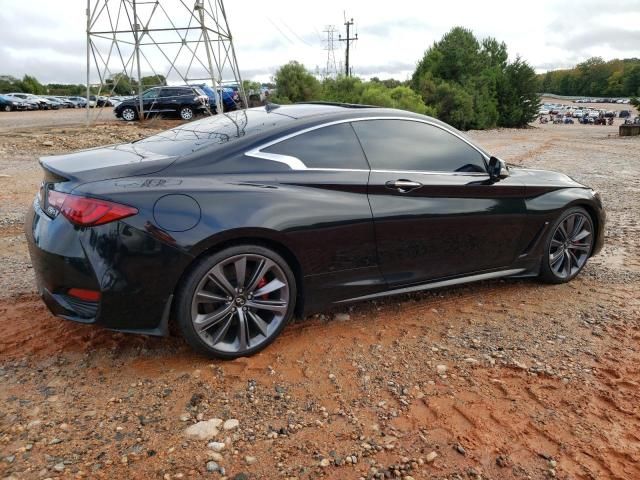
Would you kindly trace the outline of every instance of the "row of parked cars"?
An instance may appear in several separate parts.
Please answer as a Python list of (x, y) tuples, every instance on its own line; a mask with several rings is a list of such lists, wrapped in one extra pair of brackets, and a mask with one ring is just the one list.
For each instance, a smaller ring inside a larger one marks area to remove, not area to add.
[[(192, 85), (155, 87), (145, 90), (142, 94), (144, 117), (161, 114), (178, 115), (185, 120), (189, 120), (198, 114), (206, 112), (218, 113), (216, 90), (205, 84)], [(83, 97), (76, 97), (35, 95), (27, 93), (16, 92), (12, 93), (0, 94), (0, 111), (39, 110), (55, 110), (63, 108), (76, 108), (97, 107), (114, 107), (114, 114), (118, 117), (130, 122), (139, 118), (139, 96), (90, 96), (88, 101)], [(241, 107), (241, 102), (237, 86), (230, 86), (219, 89), (223, 111), (231, 111)]]
[(629, 110), (623, 110), (619, 111), (584, 107), (578, 107), (570, 105), (554, 104), (543, 104), (539, 110), (539, 115), (559, 115), (574, 118), (601, 118), (599, 117), (612, 118), (616, 117), (623, 118), (627, 118), (631, 116), (632, 112)]
[(87, 103), (86, 98), (80, 97), (42, 96), (19, 92), (9, 93), (0, 94), (0, 111), (31, 110), (53, 110), (63, 108), (81, 108), (85, 107)]
[(623, 98), (583, 98), (581, 99), (577, 99), (572, 102), (575, 103), (607, 103), (626, 104), (630, 104), (630, 99), (626, 98), (622, 99)]

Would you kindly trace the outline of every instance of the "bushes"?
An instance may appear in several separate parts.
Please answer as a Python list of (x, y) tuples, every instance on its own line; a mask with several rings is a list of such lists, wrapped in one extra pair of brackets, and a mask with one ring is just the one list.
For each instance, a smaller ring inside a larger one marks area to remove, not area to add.
[(321, 84), (309, 73), (305, 69), (303, 65), (297, 62), (290, 62), (278, 70), (275, 77), (277, 88), (277, 93), (272, 100), (276, 103), (286, 104), (302, 101), (321, 101), (365, 104), (391, 108), (397, 108), (420, 113), (434, 114), (434, 110), (427, 108), (419, 95), (408, 87), (404, 86), (397, 86), (390, 88), (380, 81), (363, 82), (360, 78), (340, 76), (336, 79), (326, 78)]

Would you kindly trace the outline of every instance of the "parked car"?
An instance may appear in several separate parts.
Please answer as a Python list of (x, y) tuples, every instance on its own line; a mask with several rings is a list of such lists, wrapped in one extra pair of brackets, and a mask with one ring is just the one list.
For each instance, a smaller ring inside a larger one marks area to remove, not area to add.
[(501, 277), (537, 277), (552, 284), (571, 281), (603, 246), (605, 213), (598, 193), (560, 173), (512, 166), (492, 156), (455, 128), (433, 118), (399, 110), (336, 104), (302, 104), (283, 106), (272, 105), (207, 117), (135, 142), (42, 158), (43, 184), (24, 221), (30, 254), (41, 297), (53, 313), (68, 319), (129, 332), (165, 335), (172, 320), (195, 350), (224, 358), (252, 355), (272, 342), (294, 315), (304, 315), (347, 303)]
[[(224, 87), (220, 90), (222, 99), (224, 112), (237, 110), (239, 103), (239, 94), (230, 87)], [(206, 84), (198, 84), (192, 86), (200, 88), (207, 96), (209, 100), (209, 104), (211, 109), (214, 113), (218, 113), (217, 102), (217, 96), (213, 88)]]
[(45, 104), (38, 99), (35, 95), (18, 92), (13, 93), (8, 93), (4, 95), (17, 101), (21, 101), (27, 105), (29, 110), (41, 109), (45, 109)]
[(631, 111), (629, 110), (621, 110), (618, 115), (620, 119), (621, 118), (627, 118), (631, 116)]
[(41, 97), (47, 100), (51, 103), (51, 109), (67, 108), (67, 104), (63, 101), (58, 98), (54, 97)]
[(75, 108), (86, 108), (87, 104), (87, 99), (83, 97), (79, 97), (75, 96), (77, 97), (67, 97), (68, 101), (69, 101), (74, 104)]
[[(176, 86), (170, 87), (156, 87), (146, 90), (143, 94), (143, 108), (146, 116), (161, 114), (173, 114), (178, 115), (184, 120), (192, 120), (196, 114), (204, 113), (209, 107), (209, 101), (207, 96), (202, 90), (197, 87), (189, 86)], [(135, 97), (122, 102), (114, 108), (114, 113), (118, 118), (122, 118), (127, 121), (132, 121), (138, 119), (139, 115), (139, 97)]]
[(17, 98), (7, 96), (3, 95), (0, 95), (0, 111), (10, 112), (11, 111), (28, 109), (28, 105), (23, 101)]

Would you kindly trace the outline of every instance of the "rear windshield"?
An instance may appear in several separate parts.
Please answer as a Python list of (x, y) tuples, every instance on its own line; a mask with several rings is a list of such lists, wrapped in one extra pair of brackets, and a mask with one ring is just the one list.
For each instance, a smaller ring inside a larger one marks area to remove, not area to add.
[(223, 146), (241, 138), (261, 133), (295, 120), (293, 118), (273, 112), (269, 113), (263, 110), (241, 110), (208, 117), (201, 120), (188, 123), (176, 128), (168, 130), (133, 143), (137, 147), (153, 153), (170, 156), (182, 156), (203, 148), (215, 145)]

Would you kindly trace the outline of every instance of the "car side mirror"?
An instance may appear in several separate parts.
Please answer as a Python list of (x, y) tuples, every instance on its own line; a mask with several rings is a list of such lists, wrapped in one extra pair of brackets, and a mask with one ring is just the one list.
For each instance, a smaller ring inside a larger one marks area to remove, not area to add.
[(509, 177), (510, 173), (506, 162), (496, 157), (491, 157), (489, 163), (488, 173), (492, 181), (498, 181), (505, 178)]

